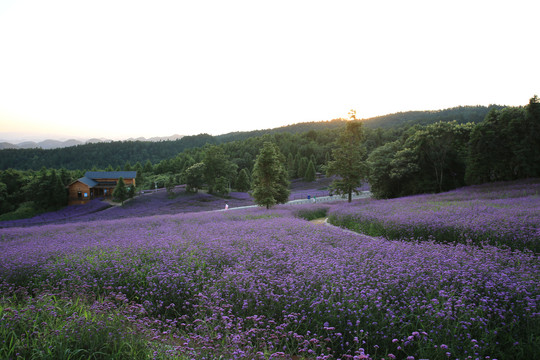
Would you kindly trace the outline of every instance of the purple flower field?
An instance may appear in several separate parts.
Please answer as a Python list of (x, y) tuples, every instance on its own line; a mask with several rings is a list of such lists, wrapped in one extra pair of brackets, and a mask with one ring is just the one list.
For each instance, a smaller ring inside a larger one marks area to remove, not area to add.
[[(165, 215), (0, 229), (0, 339), (0, 358), (62, 358), (73, 349), (97, 346), (94, 342), (115, 344), (130, 343), (124, 347), (98, 350), (115, 358), (244, 359), (486, 359), (533, 358), (539, 351), (540, 322), (538, 309), (540, 264), (538, 255), (531, 252), (465, 244), (446, 244), (433, 241), (401, 241), (372, 238), (295, 218), (298, 209), (308, 210), (312, 205), (295, 206), (287, 205), (268, 210), (258, 208), (234, 211)], [(329, 212), (349, 210), (347, 206), (331, 204)], [(442, 196), (467, 198), (463, 191)]]
[(348, 204), (340, 204), (332, 208), (329, 220), (334, 224), (375, 236), (383, 236), (390, 239), (430, 239), (443, 242), (486, 243), (499, 246), (504, 245), (514, 249), (529, 249), (536, 253), (540, 252), (540, 180), (529, 180), (510, 183), (499, 183), (468, 187), (441, 194), (420, 195), (388, 200), (366, 200)]
[(28, 226), (47, 224), (59, 224), (69, 222), (96, 221), (126, 218), (151, 216), (161, 214), (173, 214), (217, 210), (224, 209), (227, 202), (230, 208), (255, 204), (248, 193), (231, 192), (227, 198), (223, 198), (204, 193), (191, 194), (185, 192), (185, 187), (180, 186), (175, 189), (175, 198), (169, 198), (164, 188), (154, 192), (143, 194), (125, 202), (124, 206), (111, 206), (108, 202), (96, 199), (84, 205), (72, 205), (55, 212), (45, 213), (32, 218), (7, 221), (0, 221), (0, 228)]

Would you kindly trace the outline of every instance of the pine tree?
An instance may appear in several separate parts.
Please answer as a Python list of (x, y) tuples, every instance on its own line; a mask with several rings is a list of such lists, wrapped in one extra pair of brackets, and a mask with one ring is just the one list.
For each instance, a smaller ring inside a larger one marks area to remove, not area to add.
[(363, 137), (362, 128), (362, 123), (355, 121), (347, 122), (346, 130), (340, 137), (338, 141), (338, 147), (332, 151), (333, 160), (328, 163), (327, 172), (327, 176), (338, 175), (340, 179), (333, 181), (332, 186), (338, 194), (348, 194), (348, 202), (351, 202), (353, 192), (358, 193), (357, 188), (361, 186), (363, 179), (367, 178), (367, 167), (364, 160), (364, 152), (361, 143)]
[(289, 179), (294, 179), (296, 176), (296, 163), (292, 153), (289, 153), (287, 159), (287, 167), (288, 175)]
[(301, 178), (304, 177), (305, 174), (307, 169), (308, 163), (308, 159), (305, 157), (300, 157), (300, 158), (297, 164), (297, 177)]
[(289, 187), (288, 175), (284, 165), (285, 159), (276, 145), (270, 142), (265, 142), (259, 154), (256, 159), (252, 174), (253, 182), (253, 191), (252, 195), (255, 201), (259, 205), (264, 206), (268, 209), (273, 205), (287, 202), (289, 195)]
[(236, 183), (236, 189), (239, 191), (243, 192), (247, 192), (251, 188), (251, 184), (247, 170), (244, 167), (239, 173)]
[(131, 184), (128, 189), (128, 190), (127, 194), (130, 199), (134, 197), (136, 192), (136, 187), (132, 184)]
[(149, 159), (145, 163), (144, 168), (143, 166), (143, 171), (145, 174), (149, 174), (153, 172), (153, 166)]
[(306, 171), (304, 175), (304, 180), (310, 182), (312, 182), (316, 180), (316, 172), (315, 167), (312, 161), (309, 161)]
[(118, 201), (122, 203), (126, 200), (128, 195), (126, 187), (124, 181), (122, 177), (120, 177), (116, 186), (113, 192), (113, 197), (115, 201)]

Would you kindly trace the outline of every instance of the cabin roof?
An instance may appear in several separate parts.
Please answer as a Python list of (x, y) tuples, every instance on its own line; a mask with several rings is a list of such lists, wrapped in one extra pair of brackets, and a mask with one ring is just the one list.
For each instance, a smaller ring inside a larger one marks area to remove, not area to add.
[(132, 179), (136, 178), (137, 172), (138, 171), (109, 171), (99, 172), (101, 171), (95, 172), (90, 171), (85, 173), (85, 177), (91, 179), (118, 179), (121, 177), (125, 179), (127, 178)]
[(97, 185), (98, 183), (92, 179), (85, 176), (85, 177), (80, 178), (76, 181), (82, 182), (84, 184), (88, 185), (89, 187), (93, 187)]

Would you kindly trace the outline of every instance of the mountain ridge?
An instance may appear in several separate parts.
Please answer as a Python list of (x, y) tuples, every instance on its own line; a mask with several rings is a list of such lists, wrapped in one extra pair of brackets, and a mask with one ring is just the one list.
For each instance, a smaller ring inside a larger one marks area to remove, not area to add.
[[(40, 148), (45, 150), (50, 149), (62, 148), (80, 145), (107, 142), (112, 142), (115, 140), (104, 138), (91, 138), (85, 141), (74, 139), (69, 139), (64, 141), (52, 139), (46, 139), (42, 141), (26, 141), (18, 142), (4, 141), (0, 140), (0, 149), (33, 149)], [(176, 134), (169, 136), (145, 138), (144, 137), (130, 138), (120, 141), (148, 141), (152, 142), (167, 141), (172, 141), (180, 139), (185, 136), (183, 135)]]

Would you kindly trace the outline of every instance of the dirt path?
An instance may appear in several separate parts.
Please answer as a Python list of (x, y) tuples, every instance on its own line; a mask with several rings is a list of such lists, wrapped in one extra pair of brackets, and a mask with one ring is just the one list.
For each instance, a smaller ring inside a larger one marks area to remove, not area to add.
[(327, 222), (328, 218), (318, 218), (320, 219), (316, 219), (309, 221), (312, 223), (316, 225), (323, 225), (336, 228), (341, 230), (341, 231), (360, 236), (366, 237), (372, 239), (377, 239), (374, 237), (370, 236), (360, 233), (344, 228), (337, 226), (331, 224)]

